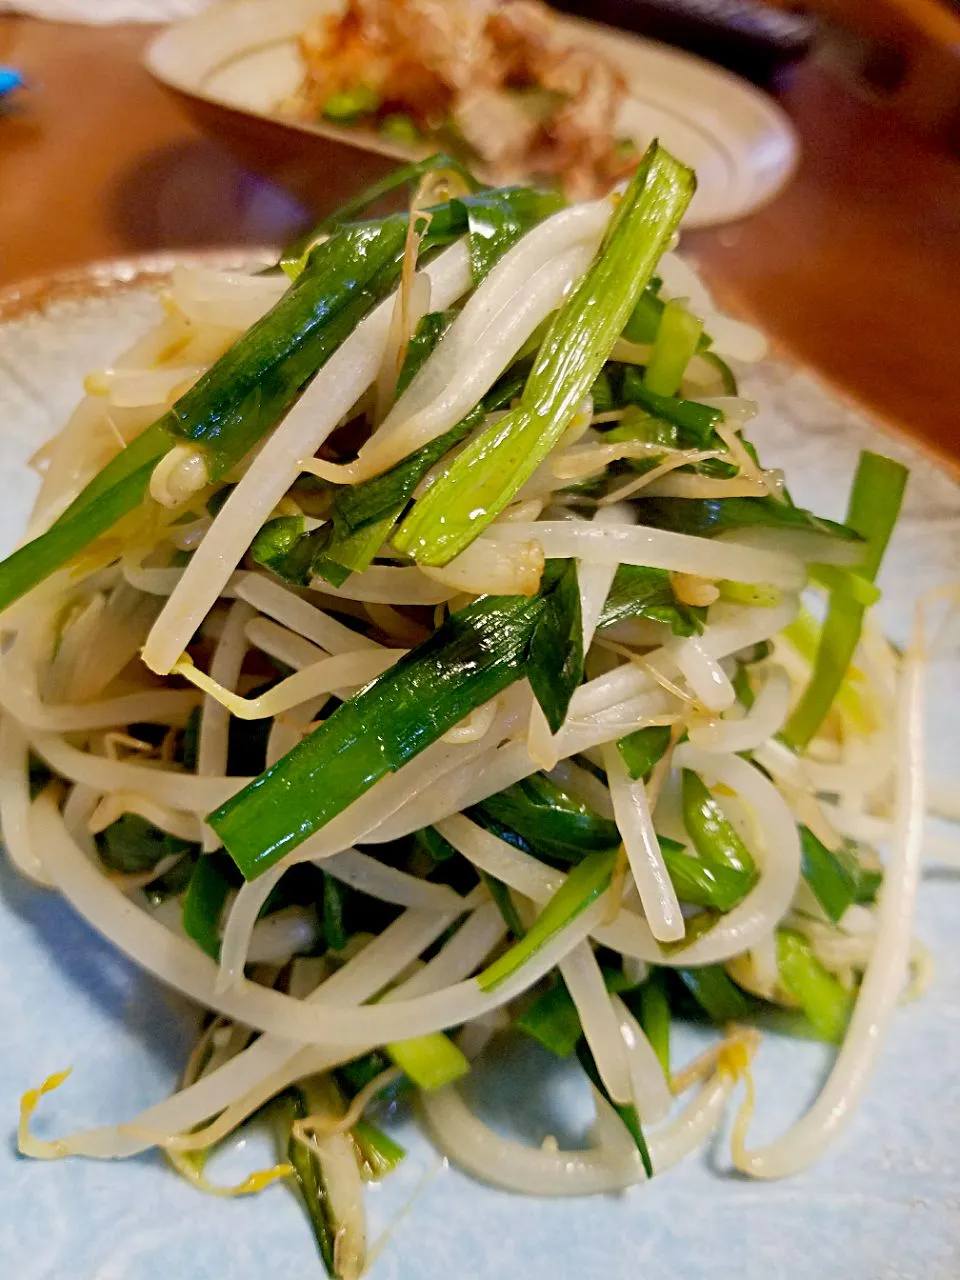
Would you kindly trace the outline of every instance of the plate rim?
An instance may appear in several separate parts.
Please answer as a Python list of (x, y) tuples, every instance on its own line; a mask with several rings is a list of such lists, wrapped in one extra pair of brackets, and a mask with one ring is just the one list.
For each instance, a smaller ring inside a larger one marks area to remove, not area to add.
[(93, 260), (84, 263), (61, 267), (19, 279), (0, 288), (0, 326), (33, 314), (42, 314), (48, 307), (61, 303), (84, 302), (96, 297), (104, 297), (166, 284), (174, 268), (178, 265), (226, 270), (237, 269), (255, 262), (269, 265), (276, 261), (280, 248), (273, 245), (236, 246), (183, 250), (172, 249)]

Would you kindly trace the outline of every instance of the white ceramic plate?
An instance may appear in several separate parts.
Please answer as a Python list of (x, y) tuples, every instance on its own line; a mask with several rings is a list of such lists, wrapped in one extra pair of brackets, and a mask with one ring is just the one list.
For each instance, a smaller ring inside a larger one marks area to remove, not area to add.
[[(795, 1280), (955, 1280), (960, 1271), (960, 940), (960, 871), (934, 865), (922, 884), (916, 932), (936, 957), (937, 975), (923, 999), (900, 1010), (865, 1105), (837, 1146), (814, 1168), (782, 1184), (755, 1184), (730, 1175), (725, 1137), (663, 1177), (618, 1197), (549, 1201), (521, 1198), (483, 1187), (441, 1164), (408, 1116), (395, 1123), (411, 1153), (398, 1172), (368, 1195), (372, 1239), (386, 1235), (369, 1280)], [(189, 1046), (190, 1011), (93, 934), (61, 899), (24, 883), (0, 857), (0, 1274), (21, 1280), (323, 1280), (309, 1230), (291, 1194), (279, 1186), (250, 1201), (205, 1198), (174, 1176), (155, 1155), (124, 1163), (28, 1162), (16, 1157), (13, 1137), (20, 1093), (56, 1070), (75, 1067), (65, 1088), (45, 1099), (34, 1126), (44, 1136), (129, 1117), (170, 1090)], [(807, 375), (769, 360), (745, 384), (763, 407), (753, 434), (767, 463), (785, 466), (795, 497), (826, 515), (840, 515), (857, 450), (866, 445), (897, 454), (914, 466), (907, 504), (884, 570), (884, 618), (895, 638), (903, 638), (916, 592), (955, 576), (960, 565), (960, 488), (903, 442), (886, 437)], [(99, 272), (85, 292), (78, 276), (65, 289), (33, 291), (6, 321), (0, 294), (0, 554), (10, 550), (24, 524), (36, 485), (24, 461), (61, 423), (80, 393), (83, 373), (106, 364), (157, 317), (157, 300), (137, 271), (124, 267), (119, 295), (106, 288), (118, 272)], [(583, 1080), (529, 1050), (511, 1052), (510, 1073), (482, 1091), (487, 1118), (535, 1143), (551, 1132), (574, 1145), (583, 1132)], [(780, 1131), (805, 1106), (830, 1058), (822, 1045), (767, 1036), (756, 1062), (758, 1140)], [(957, 784), (958, 670), (956, 663), (938, 663), (931, 702), (930, 763), (943, 782)], [(214, 1173), (235, 1176), (264, 1159), (262, 1145)], [(693, 1039), (678, 1036), (678, 1060), (694, 1052)]]
[[(631, 87), (618, 129), (644, 146), (654, 137), (697, 171), (699, 186), (685, 221), (687, 227), (712, 225), (741, 217), (772, 198), (788, 179), (797, 161), (798, 144), (791, 122), (768, 96), (726, 71), (685, 53), (592, 23), (564, 17), (558, 19), (576, 40), (596, 48), (621, 66)], [(302, 75), (295, 39), (315, 14), (339, 10), (339, 0), (231, 0), (167, 30), (151, 44), (145, 64), (158, 79), (196, 104), (219, 105), (258, 119), (280, 120), (287, 131), (285, 162), (274, 175), (297, 185), (298, 165), (289, 163), (298, 133), (305, 148), (311, 138), (341, 143), (396, 159), (410, 159), (411, 151), (386, 143), (373, 131), (291, 123), (276, 115), (276, 103), (295, 89)], [(202, 108), (197, 116), (205, 126), (236, 142), (239, 123)], [(280, 140), (260, 146), (259, 165), (272, 171), (272, 152), (285, 146)]]

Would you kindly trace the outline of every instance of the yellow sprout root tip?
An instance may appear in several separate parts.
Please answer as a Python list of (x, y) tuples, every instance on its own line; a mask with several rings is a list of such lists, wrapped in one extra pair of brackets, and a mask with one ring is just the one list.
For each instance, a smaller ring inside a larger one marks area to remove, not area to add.
[(723, 1045), (718, 1056), (717, 1065), (718, 1071), (727, 1075), (735, 1082), (742, 1079), (744, 1083), (744, 1096), (735, 1116), (731, 1133), (731, 1154), (734, 1165), (742, 1171), (746, 1170), (749, 1159), (746, 1146), (746, 1142), (755, 1107), (755, 1089), (750, 1066), (758, 1041), (756, 1033), (743, 1035), (732, 1039)]
[(258, 1193), (274, 1182), (294, 1175), (295, 1171), (292, 1165), (284, 1163), (276, 1165), (271, 1168), (251, 1173), (236, 1189), (236, 1195), (245, 1195)]
[(173, 1168), (197, 1189), (220, 1198), (236, 1198), (260, 1193), (275, 1182), (295, 1174), (295, 1168), (288, 1163), (279, 1163), (269, 1168), (252, 1172), (237, 1185), (223, 1185), (212, 1182), (203, 1175), (202, 1168), (207, 1151), (185, 1153), (166, 1148), (165, 1153)]
[(34, 1158), (43, 1159), (61, 1158), (67, 1154), (64, 1144), (60, 1142), (49, 1142), (35, 1138), (30, 1132), (29, 1123), (42, 1097), (60, 1087), (72, 1073), (72, 1067), (49, 1076), (38, 1088), (28, 1090), (21, 1096), (18, 1132), (18, 1148), (21, 1154)]

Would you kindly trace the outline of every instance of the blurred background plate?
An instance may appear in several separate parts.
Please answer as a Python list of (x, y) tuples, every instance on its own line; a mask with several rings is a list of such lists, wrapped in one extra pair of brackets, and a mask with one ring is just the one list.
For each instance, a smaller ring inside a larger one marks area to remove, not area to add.
[[(295, 39), (318, 13), (339, 11), (339, 0), (232, 0), (166, 30), (149, 46), (145, 64), (207, 132), (229, 145), (251, 167), (270, 176), (322, 212), (336, 202), (329, 183), (330, 173), (346, 168), (356, 186), (388, 171), (396, 162), (421, 153), (390, 143), (371, 130), (294, 122), (279, 116), (276, 104), (295, 89), (302, 75)], [(631, 89), (618, 128), (643, 146), (655, 137), (697, 171), (699, 187), (684, 225), (700, 228), (742, 217), (771, 199), (790, 177), (799, 156), (795, 131), (783, 111), (760, 90), (722, 69), (683, 52), (579, 19), (557, 18), (572, 39), (595, 48), (622, 67)]]
[[(726, 1135), (669, 1173), (622, 1195), (561, 1201), (526, 1198), (485, 1187), (442, 1165), (410, 1115), (395, 1116), (391, 1129), (410, 1152), (398, 1171), (367, 1195), (371, 1241), (381, 1241), (368, 1280), (824, 1280), (956, 1280), (960, 1271), (960, 973), (960, 864), (928, 866), (920, 891), (916, 933), (935, 957), (936, 973), (924, 997), (900, 1008), (864, 1105), (840, 1140), (812, 1170), (777, 1184), (756, 1184), (730, 1174)], [(65, 1087), (44, 1100), (33, 1127), (47, 1139), (83, 1126), (125, 1120), (171, 1091), (189, 1049), (195, 1013), (90, 930), (65, 901), (18, 878), (0, 849), (0, 1155), (0, 1276), (29, 1280), (323, 1280), (307, 1220), (283, 1186), (238, 1202), (204, 1196), (176, 1177), (156, 1154), (125, 1162), (32, 1162), (17, 1157), (13, 1138), (19, 1096), (55, 1071), (75, 1067)], [(159, 316), (157, 289), (171, 260), (160, 256), (104, 265), (71, 273), (0, 294), (0, 555), (20, 537), (38, 480), (24, 465), (34, 449), (58, 429), (79, 397), (85, 372), (107, 365)], [(795, 367), (773, 358), (754, 368), (743, 389), (762, 405), (752, 433), (767, 464), (785, 467), (796, 500), (838, 517), (860, 447), (891, 452), (914, 468), (905, 506), (882, 573), (884, 625), (902, 641), (917, 593), (954, 577), (960, 560), (960, 486), (904, 439), (882, 434), (865, 414)], [(479, 1071), (479, 1105), (488, 1122), (532, 1144), (549, 1132), (576, 1146), (588, 1111), (582, 1073), (523, 1046), (505, 1047), (501, 1072)], [(766, 1034), (754, 1070), (758, 1088), (757, 1141), (778, 1133), (805, 1108), (831, 1058), (825, 1045)], [(936, 664), (931, 678), (930, 765), (942, 784), (956, 788), (960, 685), (956, 661)], [(234, 1178), (267, 1160), (267, 1147), (257, 1136), (214, 1177)], [(674, 1041), (679, 1062), (701, 1047), (683, 1027)], [(208, 259), (225, 267), (253, 257), (246, 251)]]

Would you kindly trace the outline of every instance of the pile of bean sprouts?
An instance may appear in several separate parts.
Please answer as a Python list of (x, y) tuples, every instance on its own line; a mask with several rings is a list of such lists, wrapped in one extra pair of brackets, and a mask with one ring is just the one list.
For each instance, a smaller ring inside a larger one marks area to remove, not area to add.
[[(503, 1010), (558, 968), (572, 996), (608, 1095), (642, 1114), (657, 1174), (681, 1160), (714, 1132), (749, 1061), (756, 1035), (737, 1028), (688, 1070), (667, 1078), (636, 1019), (604, 985), (592, 942), (619, 953), (628, 970), (736, 962), (758, 993), (775, 988), (774, 930), (785, 924), (807, 936), (824, 968), (859, 987), (850, 1026), (819, 1096), (799, 1123), (765, 1146), (751, 1149), (741, 1126), (733, 1146), (736, 1167), (758, 1179), (790, 1174), (814, 1161), (843, 1128), (862, 1097), (908, 975), (923, 813), (920, 647), (897, 654), (869, 618), (856, 660), (865, 718), (837, 707), (803, 758), (776, 737), (810, 671), (782, 634), (797, 615), (810, 561), (842, 560), (845, 545), (811, 533), (739, 531), (708, 539), (636, 525), (630, 501), (635, 493), (680, 497), (775, 494), (782, 478), (753, 464), (738, 437), (755, 406), (721, 394), (713, 367), (694, 356), (682, 394), (725, 408), (726, 443), (741, 472), (728, 481), (675, 470), (705, 455), (680, 449), (581, 518), (563, 502), (563, 487), (631, 454), (631, 445), (603, 445), (590, 401), (511, 508), (445, 568), (424, 570), (387, 555), (340, 586), (291, 587), (248, 561), (248, 545), (270, 516), (298, 511), (289, 490), (305, 471), (345, 484), (369, 478), (450, 429), (480, 398), (587, 268), (609, 221), (609, 201), (558, 212), (523, 237), (472, 294), (467, 246), (456, 242), (419, 271), (406, 302), (420, 315), (465, 301), (447, 335), (350, 464), (317, 457), (327, 437), (375, 394), (402, 341), (391, 296), (356, 327), (286, 417), (236, 474), (227, 501), (211, 516), (202, 454), (180, 445), (154, 471), (148, 505), (83, 563), (61, 571), (0, 618), (0, 819), (9, 856), (24, 875), (59, 892), (129, 959), (244, 1034), (224, 1036), (201, 1072), (170, 1098), (116, 1124), (42, 1142), (21, 1125), (21, 1148), (33, 1157), (126, 1157), (156, 1146), (176, 1155), (215, 1143), (288, 1085), (386, 1043), (457, 1027), (470, 1055), (484, 1050)], [(176, 902), (150, 907), (146, 876), (115, 876), (100, 863), (95, 836), (123, 814), (138, 814), (163, 831), (212, 851), (220, 844), (203, 817), (250, 781), (226, 774), (230, 716), (269, 719), (268, 765), (302, 739), (332, 696), (346, 698), (394, 664), (424, 633), (409, 606), (439, 609), (484, 593), (527, 592), (548, 557), (577, 559), (588, 674), (559, 733), (552, 734), (525, 681), (492, 700), (231, 898), (218, 965), (183, 934)], [(482, 884), (467, 896), (379, 862), (375, 847), (431, 825), (476, 868), (502, 881), (534, 912), (565, 878), (468, 817), (470, 807), (543, 768), (620, 827), (628, 872), (493, 992), (472, 976), (502, 947), (506, 925)], [(43, 531), (101, 467), (170, 405), (288, 286), (285, 277), (178, 268), (169, 282), (162, 321), (110, 368), (89, 376), (84, 401), (36, 462), (44, 478), (29, 532)], [(490, 1129), (455, 1084), (422, 1097), (427, 1126), (442, 1150), (471, 1174), (516, 1192), (567, 1196), (618, 1190), (645, 1178), (636, 1147), (601, 1096), (588, 1149), (529, 1148)], [(760, 867), (756, 887), (708, 932), (683, 946), (684, 918), (652, 832), (685, 839), (677, 794), (679, 770), (692, 769), (717, 793)], [(403, 912), (332, 972), (310, 957), (320, 935), (316, 912), (298, 905), (261, 918), (264, 901), (294, 863), (307, 861)], [(843, 838), (882, 837), (887, 849), (881, 897), (830, 924), (801, 879), (800, 820), (831, 848)], [(669, 570), (680, 598), (709, 607), (703, 635), (677, 638), (659, 623), (634, 621), (596, 630), (618, 564)], [(758, 360), (765, 344), (749, 329), (719, 315), (691, 268), (670, 252), (660, 264), (664, 296), (684, 296), (705, 320), (717, 352), (734, 360)], [(650, 783), (632, 781), (613, 744), (626, 733), (650, 725), (672, 725), (672, 748)], [(765, 641), (770, 654), (754, 667), (760, 690), (748, 713), (734, 701), (733, 658)], [(165, 745), (201, 707), (196, 772), (184, 772)], [(294, 671), (267, 693), (251, 699), (250, 657), (258, 652)], [(718, 598), (718, 581), (757, 585), (759, 603)], [(207, 670), (190, 672), (181, 656), (196, 635), (211, 653)], [(30, 758), (43, 760), (54, 777), (31, 799)], [(169, 730), (160, 747), (135, 735), (143, 722)], [(614, 358), (642, 363), (648, 353), (621, 340)], [(271, 984), (292, 963), (294, 978), (284, 991)], [(460, 921), (431, 960), (420, 957)]]

